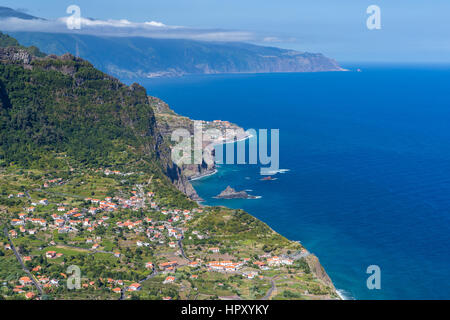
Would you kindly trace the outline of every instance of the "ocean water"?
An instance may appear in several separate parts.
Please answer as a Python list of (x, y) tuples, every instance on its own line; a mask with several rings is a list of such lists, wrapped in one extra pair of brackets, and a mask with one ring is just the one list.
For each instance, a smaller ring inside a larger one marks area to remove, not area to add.
[[(247, 129), (280, 129), (280, 168), (289, 170), (275, 175), (276, 181), (260, 181), (260, 165), (221, 165), (217, 174), (192, 183), (206, 204), (242, 208), (290, 239), (301, 241), (306, 248), (317, 255), (336, 286), (347, 298), (362, 299), (450, 299), (450, 143), (450, 67), (438, 66), (362, 66), (363, 72), (194, 76), (170, 79), (136, 80), (147, 88), (149, 94), (163, 98), (177, 112), (195, 119), (213, 120), (219, 119), (232, 121)], [(228, 185), (262, 197), (254, 200), (218, 200), (212, 198)], [(366, 268), (371, 265), (378, 265), (381, 270), (381, 290), (368, 290)]]

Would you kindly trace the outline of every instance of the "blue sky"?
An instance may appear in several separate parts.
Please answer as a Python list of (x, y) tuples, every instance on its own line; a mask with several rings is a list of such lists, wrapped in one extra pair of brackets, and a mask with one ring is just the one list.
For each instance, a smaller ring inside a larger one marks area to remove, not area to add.
[[(111, 19), (126, 19), (133, 22), (158, 21), (168, 25), (184, 26), (192, 28), (216, 28), (256, 33), (262, 38), (278, 40), (266, 44), (306, 51), (321, 52), (342, 62), (378, 61), (409, 62), (450, 62), (450, 0), (369, 0), (245, 0), (109, 0), (51, 0), (10, 0), (2, 1), (0, 5), (15, 8), (26, 9), (29, 14), (47, 18), (55, 18), (66, 16), (66, 9), (71, 3), (81, 7), (83, 17), (87, 17), (106, 20)], [(366, 29), (367, 7), (374, 4), (381, 8), (382, 30), (370, 30)]]

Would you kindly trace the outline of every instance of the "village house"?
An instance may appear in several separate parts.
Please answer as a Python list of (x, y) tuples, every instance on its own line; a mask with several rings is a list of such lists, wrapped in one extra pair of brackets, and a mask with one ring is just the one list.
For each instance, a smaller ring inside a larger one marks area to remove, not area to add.
[(51, 259), (56, 258), (56, 251), (47, 251), (45, 255), (46, 257), (47, 258)]
[(38, 276), (38, 278), (39, 282), (44, 284), (49, 282), (51, 280), (47, 277), (43, 276)]
[(277, 256), (272, 257), (267, 259), (267, 264), (270, 266), (290, 265), (294, 264), (293, 263), (293, 260), (288, 258), (281, 258)]
[(18, 217), (19, 215), (19, 219), (20, 219), (24, 220), (27, 216), (27, 214), (25, 213), (19, 213)]
[(279, 266), (281, 262), (280, 258), (276, 256), (272, 257), (267, 259), (267, 264), (270, 266)]
[(25, 295), (26, 298), (28, 299), (32, 299), (34, 298), (36, 294), (33, 292), (27, 292)]
[(19, 219), (12, 219), (11, 221), (11, 225), (16, 226), (23, 225), (25, 224), (23, 220)]
[(214, 271), (219, 271), (232, 272), (236, 271), (241, 267), (242, 267), (244, 263), (240, 262), (234, 263), (232, 261), (226, 260), (224, 261), (214, 261), (208, 262), (207, 267), (208, 265), (209, 270)]
[(132, 284), (128, 287), (128, 291), (137, 291), (141, 290), (141, 285), (138, 283), (134, 283)]
[(163, 282), (163, 284), (173, 283), (175, 281), (175, 277), (171, 276), (168, 276)]
[(19, 280), (19, 282), (22, 286), (26, 286), (32, 284), (32, 280), (29, 277), (25, 276), (23, 278), (22, 276)]
[(39, 265), (35, 267), (31, 270), (34, 272), (39, 272), (40, 271), (42, 267)]
[(176, 261), (169, 261), (171, 262), (167, 262), (159, 264), (159, 268), (163, 270), (168, 270), (166, 269), (172, 268), (178, 265), (178, 262)]
[(32, 222), (30, 223), (41, 225), (39, 226), (45, 227), (47, 223), (46, 222), (44, 219), (34, 218), (33, 217), (30, 221)]
[(259, 274), (256, 272), (251, 271), (249, 272), (245, 272), (244, 271), (243, 276), (249, 279), (253, 279)]
[(55, 226), (60, 227), (64, 226), (65, 222), (63, 219), (56, 219), (54, 222)]
[(281, 261), (282, 264), (287, 265), (291, 265), (293, 264), (293, 260), (288, 258), (282, 258)]
[(120, 294), (121, 292), (121, 288), (118, 288), (118, 287), (111, 290), (115, 293), (116, 293)]

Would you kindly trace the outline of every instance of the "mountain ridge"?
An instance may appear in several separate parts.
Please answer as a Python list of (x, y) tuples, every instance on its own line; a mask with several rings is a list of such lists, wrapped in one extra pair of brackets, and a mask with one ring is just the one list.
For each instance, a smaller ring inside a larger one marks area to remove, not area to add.
[(3, 18), (16, 18), (28, 20), (45, 20), (20, 11), (19, 10), (15, 10), (11, 8), (2, 6), (0, 6), (0, 19)]
[(265, 47), (246, 43), (234, 42), (208, 42), (183, 39), (161, 39), (138, 37), (113, 37), (73, 34), (33, 32), (9, 32), (23, 44), (36, 46), (48, 53), (60, 55), (68, 52), (91, 61), (98, 68), (119, 78), (139, 78), (188, 75), (193, 74), (259, 73), (282, 72), (304, 72), (343, 71), (336, 61), (318, 53), (301, 52), (273, 47)]
[[(37, 47), (49, 54), (61, 55), (68, 53), (89, 60), (96, 68), (121, 79), (164, 77), (173, 77), (186, 75), (205, 74), (264, 73), (291, 72), (306, 72), (345, 71), (335, 60), (327, 57), (320, 53), (303, 52), (275, 47), (257, 45), (243, 42), (231, 42), (205, 41), (176, 38), (172, 39), (130, 36), (110, 36), (86, 34), (82, 31), (60, 32), (17, 31), (19, 27), (7, 33), (25, 45)], [(37, 17), (6, 7), (0, 7), (0, 20), (9, 18), (46, 21), (46, 19)]]

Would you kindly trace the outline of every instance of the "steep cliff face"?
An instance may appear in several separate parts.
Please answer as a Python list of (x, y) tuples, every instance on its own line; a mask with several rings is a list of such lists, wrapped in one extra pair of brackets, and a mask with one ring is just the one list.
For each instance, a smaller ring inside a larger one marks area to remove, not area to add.
[[(171, 143), (170, 138), (173, 131), (180, 128), (188, 130), (192, 135), (194, 132), (194, 120), (188, 118), (177, 114), (171, 109), (167, 103), (155, 97), (149, 97), (150, 104), (154, 110), (158, 129), (169, 146)], [(192, 179), (213, 173), (216, 169), (214, 163), (208, 163), (203, 160), (201, 164), (185, 164), (181, 166), (182, 175), (190, 179)], [(226, 128), (219, 124), (213, 122), (201, 121), (203, 129), (210, 128), (216, 128), (223, 132)], [(227, 123), (226, 122), (227, 128), (231, 128), (243, 130), (243, 129), (233, 124)], [(211, 143), (210, 142), (204, 142), (205, 145)]]
[(314, 255), (310, 254), (312, 255), (306, 256), (306, 260), (311, 270), (316, 276), (319, 279), (325, 284), (335, 290), (334, 286), (330, 278), (320, 263), (318, 258)]
[(94, 167), (124, 167), (145, 162), (149, 170), (164, 172), (179, 190), (191, 197), (196, 198), (195, 191), (177, 166), (171, 161), (170, 149), (157, 128), (154, 112), (149, 103), (145, 89), (137, 84), (126, 86), (116, 79), (97, 70), (88, 62), (68, 54), (61, 56), (50, 55), (44, 58), (35, 57), (27, 48), (16, 46), (0, 48), (0, 122), (1, 126), (0, 157), (8, 162), (14, 162), (26, 166), (36, 165), (44, 156), (56, 165), (61, 163), (58, 154), (66, 154), (73, 164), (88, 165)]

